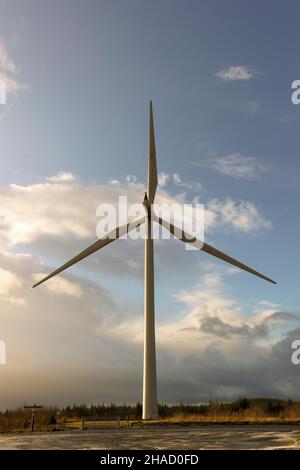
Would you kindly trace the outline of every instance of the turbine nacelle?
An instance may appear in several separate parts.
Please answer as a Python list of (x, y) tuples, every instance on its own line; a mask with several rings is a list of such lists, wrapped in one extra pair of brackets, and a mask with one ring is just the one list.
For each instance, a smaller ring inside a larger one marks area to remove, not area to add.
[(147, 192), (145, 192), (144, 195), (143, 205), (145, 209), (146, 213), (146, 214), (149, 218), (151, 215), (151, 204), (148, 198)]

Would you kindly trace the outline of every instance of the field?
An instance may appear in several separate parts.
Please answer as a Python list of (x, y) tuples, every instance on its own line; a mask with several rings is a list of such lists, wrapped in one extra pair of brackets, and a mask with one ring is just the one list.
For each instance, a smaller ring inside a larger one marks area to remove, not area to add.
[[(42, 431), (53, 430), (57, 428), (64, 429), (80, 429), (82, 425), (81, 417), (100, 417), (104, 420), (116, 422), (119, 417), (121, 426), (135, 427), (158, 426), (205, 424), (300, 424), (300, 401), (282, 400), (270, 398), (257, 398), (253, 399), (241, 398), (233, 402), (219, 402), (215, 401), (207, 404), (190, 405), (190, 404), (159, 405), (159, 420), (147, 422), (141, 420), (142, 408), (141, 404), (131, 405), (117, 405), (113, 403), (109, 405), (102, 404), (98, 405), (75, 405), (59, 409), (55, 407), (42, 408), (36, 412), (35, 421), (35, 429)], [(20, 407), (14, 410), (7, 410), (0, 413), (0, 432), (26, 432), (30, 429), (31, 411)]]

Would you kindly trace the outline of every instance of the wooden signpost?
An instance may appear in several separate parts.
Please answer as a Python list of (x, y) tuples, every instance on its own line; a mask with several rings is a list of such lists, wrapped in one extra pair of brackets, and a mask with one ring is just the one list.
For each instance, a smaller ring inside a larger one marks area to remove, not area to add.
[(35, 403), (32, 405), (25, 405), (24, 408), (26, 409), (30, 409), (32, 410), (31, 421), (31, 430), (33, 433), (34, 429), (35, 413), (36, 409), (44, 408), (43, 407), (43, 405), (36, 405)]

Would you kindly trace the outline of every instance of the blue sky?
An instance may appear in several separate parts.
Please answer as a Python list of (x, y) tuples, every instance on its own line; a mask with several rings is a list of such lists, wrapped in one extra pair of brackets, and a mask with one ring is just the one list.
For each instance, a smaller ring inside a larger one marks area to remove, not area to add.
[[(8, 55), (19, 70), (12, 73), (20, 88), (8, 96), (8, 105), (0, 105), (1, 120), (0, 125), (0, 180), (3, 202), (16, 200), (9, 210), (18, 212), (24, 198), (11, 189), (11, 184), (33, 188), (44, 203), (38, 215), (50, 224), (65, 216), (63, 209), (47, 220), (46, 214), (54, 212), (53, 202), (47, 199), (47, 179), (61, 171), (73, 174), (71, 206), (86, 197), (92, 215), (111, 180), (119, 180), (121, 189), (143, 193), (139, 185), (146, 181), (148, 101), (153, 99), (157, 150), (158, 170), (168, 175), (168, 183), (160, 188), (165, 197), (177, 199), (184, 192), (184, 200), (191, 203), (196, 196), (211, 210), (216, 211), (220, 220), (206, 234), (206, 240), (278, 281), (276, 287), (246, 274), (227, 275), (222, 265), (201, 253), (185, 252), (182, 245), (171, 242), (156, 250), (157, 288), (157, 316), (163, 324), (190, 313), (191, 303), (178, 301), (178, 292), (205, 291), (207, 270), (220, 277), (217, 292), (208, 287), (211, 296), (231, 297), (247, 318), (255, 315), (258, 303), (266, 301), (272, 303), (274, 311), (298, 313), (300, 300), (298, 287), (299, 259), (298, 249), (299, 229), (298, 214), (300, 170), (298, 155), (298, 128), (300, 108), (291, 103), (291, 84), (300, 74), (297, 56), (299, 2), (217, 1), (92, 1), (1, 0), (0, 36)], [(106, 269), (92, 270), (81, 267), (71, 270), (76, 282), (96, 282), (115, 299), (126, 303), (130, 318), (138, 315), (142, 305), (141, 265), (134, 274), (118, 269), (114, 257), (127, 262), (138, 254), (142, 262), (142, 244), (127, 249), (109, 247), (103, 257)], [(45, 262), (45, 272), (58, 264), (94, 237), (91, 227), (96, 220), (91, 218), (89, 236), (79, 236), (68, 243), (68, 230), (54, 233), (49, 229), (39, 235), (37, 219), (28, 219), (33, 226), (31, 236), (7, 241), (13, 232), (9, 216), (5, 212), (5, 232), (2, 236), (4, 253), (25, 253)], [(235, 224), (235, 217), (248, 215), (250, 225), (246, 230)], [(224, 219), (227, 201), (233, 201), (234, 209), (229, 222)], [(256, 212), (253, 218), (240, 204), (246, 200)], [(137, 181), (128, 187), (125, 175), (134, 175)], [(248, 79), (237, 79), (237, 69), (249, 74)], [(14, 342), (13, 334), (3, 319), (3, 329)], [(99, 195), (92, 206), (92, 186)], [(174, 184), (174, 174), (179, 175), (181, 183)], [(223, 167), (229, 162), (230, 170), (226, 172)], [(185, 400), (184, 387), (179, 399)], [(83, 398), (92, 399), (87, 391)], [(273, 333), (279, 342), (278, 330)], [(100, 263), (102, 253), (96, 256)], [(137, 398), (129, 393), (128, 399)]]

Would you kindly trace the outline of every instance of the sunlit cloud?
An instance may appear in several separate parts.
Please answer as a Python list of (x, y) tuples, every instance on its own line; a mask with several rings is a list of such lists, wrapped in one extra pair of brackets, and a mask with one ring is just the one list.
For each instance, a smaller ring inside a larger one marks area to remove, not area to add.
[(266, 172), (270, 170), (269, 166), (265, 164), (260, 162), (258, 158), (253, 156), (245, 156), (239, 153), (230, 154), (216, 157), (210, 157), (203, 165), (223, 175), (238, 179), (253, 180), (257, 178), (261, 174)]
[(5, 97), (5, 102), (7, 97), (11, 95), (15, 96), (21, 91), (26, 90), (30, 87), (28, 85), (20, 82), (17, 78), (19, 72), (19, 68), (17, 67), (8, 53), (5, 45), (2, 39), (0, 37), (0, 81), (1, 87), (4, 91)]
[(76, 179), (75, 175), (73, 173), (64, 171), (60, 171), (55, 175), (51, 176), (47, 178), (47, 181), (49, 181), (53, 183), (61, 183), (74, 182)]
[(254, 204), (248, 201), (236, 201), (229, 197), (222, 201), (215, 199), (211, 200), (208, 204), (208, 209), (215, 214), (215, 225), (226, 226), (233, 230), (248, 233), (254, 233), (261, 230), (268, 230), (272, 228), (272, 222), (262, 214)]
[[(79, 284), (58, 276), (53, 278), (48, 282), (44, 284), (44, 288), (48, 289), (48, 290), (56, 295), (65, 295), (74, 297), (78, 298), (82, 297), (83, 292), (81, 287)], [(33, 279), (36, 283), (38, 281), (47, 275), (46, 273), (33, 273)]]
[(255, 76), (259, 73), (256, 71), (251, 69), (246, 66), (242, 65), (234, 65), (236, 66), (231, 66), (227, 68), (225, 68), (216, 73), (216, 76), (221, 79), (225, 81), (246, 81), (255, 78)]
[[(0, 214), (2, 222), (0, 228), (0, 241), (6, 245), (29, 244), (47, 237), (55, 237), (72, 238), (76, 240), (85, 239), (92, 239), (96, 237), (96, 227), (98, 220), (96, 214), (96, 209), (99, 203), (109, 203), (117, 205), (119, 196), (128, 195), (128, 204), (142, 202), (144, 186), (131, 176), (130, 180), (119, 184), (84, 184), (77, 180), (73, 174), (68, 172), (62, 172), (54, 177), (48, 178), (47, 182), (24, 186), (13, 184), (7, 187), (0, 188)], [(272, 224), (251, 201), (236, 201), (230, 198), (225, 198), (224, 200), (216, 199), (209, 200), (205, 206), (205, 227), (210, 233), (225, 227), (246, 233), (251, 233), (266, 229), (270, 229)], [(177, 204), (182, 204), (189, 201), (182, 192), (172, 195), (162, 187), (157, 196), (157, 203)], [(191, 184), (175, 178), (180, 189)]]

